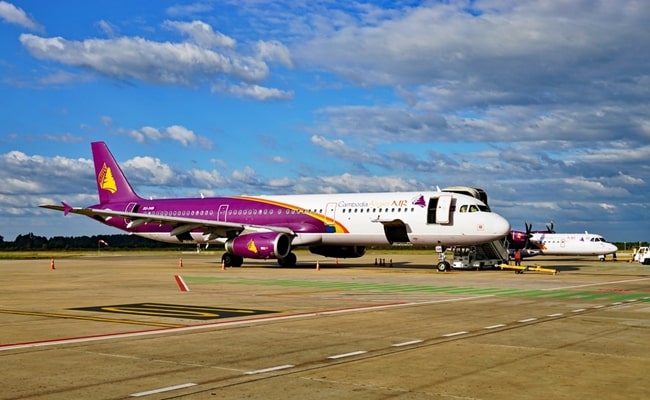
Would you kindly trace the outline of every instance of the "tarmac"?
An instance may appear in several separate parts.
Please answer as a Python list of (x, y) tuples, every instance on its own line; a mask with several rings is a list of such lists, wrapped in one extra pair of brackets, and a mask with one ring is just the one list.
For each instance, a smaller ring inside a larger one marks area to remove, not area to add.
[(538, 257), (524, 260), (523, 264), (558, 270), (557, 274), (529, 271), (519, 274), (506, 270), (436, 272), (436, 255), (370, 253), (360, 259), (336, 260), (299, 252), (299, 267), (282, 269), (275, 261), (246, 261), (243, 267), (221, 269), (220, 253), (135, 254), (104, 252), (95, 255), (49, 260), (0, 260), (3, 287), (0, 296), (0, 399), (386, 399), (466, 400), (511, 399), (650, 399), (650, 267), (628, 262), (619, 254), (619, 261), (598, 262), (596, 257)]

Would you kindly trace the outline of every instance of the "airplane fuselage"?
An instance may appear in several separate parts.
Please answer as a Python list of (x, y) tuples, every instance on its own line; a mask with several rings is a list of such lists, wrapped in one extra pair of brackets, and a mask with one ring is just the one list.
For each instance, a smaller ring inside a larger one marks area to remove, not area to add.
[[(291, 245), (345, 245), (351, 243), (364, 246), (403, 243), (419, 246), (476, 244), (490, 242), (507, 230), (508, 223), (500, 216), (487, 210), (485, 206), (477, 200), (468, 196), (438, 192), (399, 192), (393, 193), (325, 194), (251, 197), (247, 196), (148, 200), (144, 199), (122, 203), (113, 203), (90, 206), (94, 209), (103, 209), (156, 216), (206, 220), (247, 225), (282, 227), (296, 233)], [(193, 229), (190, 222), (175, 232), (171, 226), (141, 219), (109, 217), (103, 223), (148, 238), (171, 243), (186, 242), (209, 243), (224, 243), (229, 236), (227, 228), (209, 231), (199, 227)], [(448, 207), (438, 207), (443, 201), (437, 202), (442, 197), (448, 201)], [(474, 206), (474, 211), (469, 213), (470, 205)]]
[[(533, 232), (529, 240), (531, 249), (539, 251), (539, 255), (605, 255), (614, 253), (618, 250), (615, 245), (605, 240), (603, 236), (597, 234), (585, 233), (561, 233), (539, 232)], [(510, 248), (522, 248), (525, 238), (526, 232), (514, 231), (510, 234), (511, 241)]]

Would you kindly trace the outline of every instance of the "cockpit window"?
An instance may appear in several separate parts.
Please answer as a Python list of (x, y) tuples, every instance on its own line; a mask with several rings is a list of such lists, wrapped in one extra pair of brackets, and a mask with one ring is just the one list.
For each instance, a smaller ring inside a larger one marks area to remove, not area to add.
[(480, 212), (491, 212), (489, 207), (486, 205), (480, 205), (476, 204), (466, 205), (466, 204), (460, 206), (459, 210), (461, 213), (470, 212), (470, 213), (482, 211)]

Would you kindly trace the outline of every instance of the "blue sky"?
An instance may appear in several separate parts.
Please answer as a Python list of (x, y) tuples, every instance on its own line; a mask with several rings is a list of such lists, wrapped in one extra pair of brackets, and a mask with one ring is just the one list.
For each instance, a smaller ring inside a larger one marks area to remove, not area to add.
[(540, 229), (552, 219), (558, 232), (596, 232), (613, 241), (650, 241), (650, 9), (644, 1), (398, 1), (394, 2), (230, 1), (0, 1), (0, 235), (9, 241), (29, 232), (47, 237), (119, 233), (87, 219), (38, 208), (40, 204), (58, 204), (63, 200), (78, 207), (97, 203), (89, 142), (105, 140), (139, 194), (146, 197), (423, 190), (454, 185), (478, 186), (487, 190), (492, 208), (521, 230), (525, 220)]

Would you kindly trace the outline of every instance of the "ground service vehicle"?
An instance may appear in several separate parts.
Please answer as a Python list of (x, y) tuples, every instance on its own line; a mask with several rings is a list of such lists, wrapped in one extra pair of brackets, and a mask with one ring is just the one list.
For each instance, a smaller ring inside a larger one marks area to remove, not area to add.
[(486, 251), (485, 246), (469, 246), (467, 247), (457, 247), (454, 249), (452, 265), (452, 269), (476, 269), (497, 268), (503, 262), (508, 262), (500, 258), (494, 252)]
[(639, 249), (634, 252), (633, 259), (634, 262), (638, 262), (645, 265), (650, 265), (650, 247), (640, 247)]

